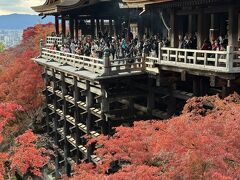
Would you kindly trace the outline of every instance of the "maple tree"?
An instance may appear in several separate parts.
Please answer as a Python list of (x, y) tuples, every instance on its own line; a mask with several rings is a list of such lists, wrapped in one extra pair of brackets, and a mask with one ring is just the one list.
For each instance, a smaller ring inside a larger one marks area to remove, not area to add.
[[(40, 168), (45, 164), (48, 162), (48, 156), (44, 155), (46, 151), (44, 148), (38, 148), (34, 142), (38, 139), (36, 135), (34, 135), (32, 131), (28, 130), (22, 135), (18, 136), (15, 140), (16, 142), (14, 146), (12, 146), (11, 151), (5, 152), (0, 152), (0, 179), (3, 179), (4, 175), (8, 174), (9, 178), (11, 175), (9, 174), (14, 174), (17, 170), (23, 174), (24, 175), (25, 174), (30, 170), (31, 173), (38, 176), (41, 176), (40, 172)], [(17, 104), (13, 103), (1, 103), (0, 106), (0, 144), (4, 139), (2, 135), (4, 131), (4, 129), (7, 125), (9, 123), (16, 120), (15, 113), (15, 112), (23, 110), (21, 106)], [(10, 167), (6, 167), (6, 163), (10, 163)], [(8, 171), (5, 170), (9, 168)]]
[(0, 100), (3, 102), (15, 102), (22, 106), (25, 110), (35, 109), (42, 105), (43, 99), (42, 93), (43, 85), (43, 81), (41, 76), (42, 68), (31, 59), (39, 55), (40, 46), (39, 48), (40, 39), (45, 39), (46, 34), (50, 34), (53, 30), (53, 25), (49, 24), (43, 25), (40, 24), (33, 27), (26, 28), (23, 33), (23, 39), (20, 45), (5, 51), (1, 54), (0, 59), (0, 63), (1, 67), (0, 72)]
[(47, 163), (49, 159), (47, 155), (46, 154), (46, 149), (42, 148), (38, 148), (36, 144), (33, 142), (36, 142), (38, 138), (37, 137), (37, 136), (33, 134), (32, 130), (29, 130), (15, 139), (17, 144), (16, 146), (12, 148), (13, 153), (11, 155), (11, 159), (10, 157), (11, 163), (11, 170), (15, 170), (14, 171), (18, 170), (21, 174), (25, 174), (29, 171), (33, 174), (37, 176), (41, 176), (41, 174), (40, 170), (43, 166), (43, 165)]
[(11, 121), (17, 120), (16, 119), (15, 115), (14, 117), (14, 112), (17, 111), (23, 110), (22, 109), (22, 107), (17, 104), (13, 103), (0, 103), (0, 144), (3, 140), (3, 138), (2, 134), (5, 126)]
[(87, 164), (83, 163), (76, 167), (76, 173), (73, 179), (80, 179), (86, 177), (89, 179), (118, 179), (122, 180), (127, 179), (236, 179), (240, 178), (240, 168), (239, 164), (240, 160), (240, 117), (240, 97), (236, 93), (223, 100), (216, 96), (196, 98), (189, 100), (185, 106), (182, 115), (166, 121), (155, 121), (157, 120), (135, 122), (133, 127), (117, 127), (115, 136), (110, 137), (106, 136), (102, 136), (89, 142), (97, 141), (102, 147), (96, 150), (96, 154), (103, 159), (98, 165)]
[[(14, 174), (17, 171), (23, 174), (23, 175), (30, 172), (34, 175), (40, 176), (40, 169), (48, 160), (45, 149), (38, 147), (35, 143), (37, 136), (36, 137), (30, 129), (24, 133), (23, 132), (28, 128), (42, 105), (43, 99), (42, 93), (43, 83), (41, 76), (42, 68), (35, 63), (30, 59), (39, 55), (39, 45), (40, 39), (45, 39), (47, 33), (50, 34), (53, 30), (53, 24), (40, 25), (40, 24), (33, 27), (30, 27), (24, 30), (22, 42), (17, 46), (6, 50), (0, 54), (0, 134), (0, 180), (7, 176), (9, 180)], [(20, 136), (15, 139), (19, 134)]]

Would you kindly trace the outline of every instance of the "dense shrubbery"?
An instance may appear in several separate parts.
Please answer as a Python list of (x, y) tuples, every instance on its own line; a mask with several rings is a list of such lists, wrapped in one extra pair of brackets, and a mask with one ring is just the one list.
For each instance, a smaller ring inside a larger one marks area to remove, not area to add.
[(103, 146), (96, 151), (97, 155), (102, 158), (102, 162), (98, 166), (94, 166), (90, 164), (82, 164), (76, 167), (76, 174), (73, 179), (145, 179), (225, 179), (240, 179), (240, 111), (240, 97), (235, 94), (221, 101), (217, 96), (190, 99), (186, 104), (182, 115), (163, 122), (154, 120), (145, 122), (136, 122), (133, 127), (120, 127), (116, 128), (117, 133), (112, 137), (103, 136), (95, 140)]

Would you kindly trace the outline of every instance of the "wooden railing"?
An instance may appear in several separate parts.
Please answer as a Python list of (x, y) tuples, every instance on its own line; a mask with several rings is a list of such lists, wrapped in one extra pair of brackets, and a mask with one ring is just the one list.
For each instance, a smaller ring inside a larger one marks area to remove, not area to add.
[(130, 57), (132, 58), (127, 58), (112, 60), (110, 62), (110, 74), (116, 74), (129, 72), (138, 71), (143, 71), (145, 66), (144, 62), (143, 61), (142, 57)]
[(62, 51), (51, 50), (47, 48), (42, 48), (40, 57), (44, 58), (48, 61), (53, 61), (63, 65), (69, 65), (76, 68), (77, 69), (85, 69), (91, 72), (96, 73), (107, 76), (121, 74), (135, 72), (143, 72), (145, 66), (142, 58), (141, 57), (129, 58), (114, 60), (110, 60), (108, 56), (104, 56), (104, 59), (101, 59), (85, 56), (70, 53), (60, 52)]
[(60, 47), (63, 43), (63, 37), (48, 36), (47, 35), (46, 42), (46, 46), (50, 46), (54, 44), (60, 45)]
[(61, 52), (62, 51), (51, 50), (46, 48), (42, 48), (41, 57), (49, 61), (54, 61), (59, 63), (60, 64), (65, 65), (69, 65), (76, 68), (77, 69), (81, 69), (83, 68), (92, 72), (101, 74), (104, 73), (104, 67), (103, 60), (101, 59), (94, 58), (85, 56), (81, 56), (76, 54)]
[(240, 72), (240, 52), (238, 51), (233, 51), (233, 48), (230, 46), (228, 46), (226, 51), (211, 51), (203, 50), (181, 49), (175, 48), (161, 47), (159, 50), (159, 56), (158, 58), (152, 57), (147, 57), (147, 64), (156, 64), (169, 66), (173, 66), (181, 68), (192, 69), (202, 70), (215, 72), (234, 73)]

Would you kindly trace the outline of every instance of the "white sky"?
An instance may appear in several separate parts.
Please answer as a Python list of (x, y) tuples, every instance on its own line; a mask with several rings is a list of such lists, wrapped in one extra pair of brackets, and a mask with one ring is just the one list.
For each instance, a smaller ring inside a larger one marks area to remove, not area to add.
[(31, 5), (32, 6), (42, 5), (45, 1), (46, 0), (0, 0), (0, 15), (4, 15), (16, 13), (21, 14), (37, 14), (31, 9)]

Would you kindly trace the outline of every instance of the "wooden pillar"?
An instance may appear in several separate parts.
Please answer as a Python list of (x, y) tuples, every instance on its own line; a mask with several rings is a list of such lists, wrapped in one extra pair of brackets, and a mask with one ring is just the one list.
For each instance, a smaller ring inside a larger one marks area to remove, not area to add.
[(105, 29), (104, 24), (104, 19), (101, 19), (101, 30), (104, 34)]
[(194, 77), (193, 80), (193, 92), (194, 96), (199, 96), (200, 94), (199, 89), (200, 91), (199, 81), (198, 77)]
[(94, 37), (94, 35), (95, 37), (97, 33), (95, 27), (95, 20), (93, 19), (89, 20), (91, 21), (91, 35), (93, 39)]
[(54, 141), (55, 145), (59, 145), (59, 140), (58, 142), (59, 137), (58, 139), (59, 135), (57, 130), (58, 128), (58, 119), (57, 108), (58, 110), (57, 105), (57, 96), (55, 91), (57, 90), (57, 85), (56, 81), (57, 81), (55, 73), (55, 71), (56, 70), (52, 69), (52, 73), (53, 89), (53, 101), (54, 113), (53, 111), (54, 115), (53, 121), (54, 125)]
[[(78, 126), (78, 125), (80, 122), (80, 110), (78, 106), (78, 102), (80, 98), (80, 92), (78, 86), (78, 81), (76, 77), (74, 76), (73, 78), (74, 82), (74, 103), (75, 109), (74, 113), (75, 123), (75, 134), (76, 146), (79, 147), (81, 139), (80, 130)], [(77, 148), (77, 154), (76, 152), (77, 161), (76, 159), (77, 164), (80, 163), (81, 153), (79, 150), (79, 148)]]
[(114, 20), (115, 24), (114, 22), (115, 31), (116, 35), (119, 35), (120, 34), (122, 30), (121, 25), (121, 20), (120, 22), (119, 18), (115, 18)]
[(211, 24), (210, 27), (211, 29), (215, 29), (215, 14), (211, 14), (210, 16), (211, 20)]
[(238, 47), (238, 14), (235, 7), (234, 6), (230, 6), (228, 9), (228, 16), (229, 14), (228, 22), (229, 24), (228, 29), (229, 27), (228, 32), (228, 38), (229, 44), (228, 44), (229, 46)]
[(63, 37), (66, 37), (66, 21), (65, 16), (62, 16), (62, 23), (61, 21), (62, 29), (62, 33)]
[(114, 36), (113, 25), (113, 20), (111, 18), (109, 21), (109, 32), (111, 36)]
[(167, 113), (169, 117), (170, 117), (175, 114), (176, 110), (176, 99), (173, 94), (175, 89), (176, 89), (176, 85), (173, 81), (169, 86), (168, 88), (169, 96), (169, 97), (167, 101)]
[(107, 135), (109, 132), (107, 118), (105, 115), (108, 111), (109, 113), (109, 103), (107, 99), (107, 93), (105, 88), (102, 84), (101, 92), (102, 90), (102, 100), (101, 104), (102, 120), (102, 126), (101, 128), (102, 134)]
[(204, 78), (202, 77), (200, 77), (199, 84), (199, 89), (200, 93), (199, 96), (205, 96), (206, 94), (205, 87)]
[(100, 32), (100, 24), (99, 19), (96, 19), (96, 34), (98, 37), (98, 33)]
[(209, 37), (210, 40), (213, 44), (213, 41), (217, 39), (218, 37), (218, 32), (217, 34), (218, 28), (218, 19), (219, 21), (218, 16), (217, 14), (211, 14), (210, 19), (211, 19), (210, 28), (212, 32), (211, 33)]
[(230, 93), (231, 92), (229, 87), (226, 86), (228, 85), (224, 85), (222, 88), (222, 93), (221, 94), (222, 98), (226, 98)]
[(67, 105), (68, 105), (67, 101), (65, 97), (67, 95), (67, 91), (65, 79), (65, 74), (62, 72), (60, 73), (61, 77), (61, 86), (62, 84), (61, 90), (63, 97), (62, 109), (64, 122), (64, 152), (65, 168), (65, 173), (68, 175), (70, 175), (70, 169), (69, 167), (70, 165), (68, 161), (68, 158), (70, 154), (70, 150), (69, 143), (67, 137), (70, 134), (69, 129), (69, 123), (66, 118), (67, 112)]
[(55, 152), (55, 177), (56, 179), (60, 178), (59, 169), (60, 168), (59, 165), (59, 154), (57, 150), (55, 150), (54, 154)]
[[(87, 80), (86, 83), (86, 91), (87, 93), (86, 98), (87, 114), (86, 124), (87, 130), (87, 135), (90, 135), (90, 132), (92, 128), (92, 118), (91, 109), (90, 109), (93, 105), (93, 95), (90, 90), (90, 81)], [(87, 148), (87, 158), (90, 162), (91, 160), (91, 156), (93, 153), (93, 149), (92, 145), (89, 145)]]
[(203, 22), (204, 16), (202, 8), (198, 14), (198, 22), (197, 29), (198, 27), (197, 35), (197, 39), (198, 37), (197, 42), (198, 44), (197, 45), (198, 49), (201, 49), (204, 39), (204, 28), (203, 30), (204, 26)]
[(177, 47), (178, 42), (177, 38), (178, 36), (177, 27), (176, 29), (177, 25), (176, 18), (176, 14), (174, 9), (173, 8), (170, 12), (170, 29), (171, 27), (169, 34), (170, 41), (171, 47)]
[(74, 38), (77, 42), (79, 38), (79, 24), (78, 19), (76, 16), (75, 18), (74, 21), (75, 19), (74, 25), (75, 23), (75, 38)]
[(46, 114), (45, 118), (47, 130), (47, 134), (48, 133), (50, 132), (50, 128), (49, 123), (50, 123), (50, 119), (49, 115), (51, 111), (48, 107), (48, 103), (50, 100), (49, 96), (50, 94), (48, 91), (47, 87), (49, 83), (49, 80), (47, 72), (47, 68), (45, 68), (44, 71), (44, 79), (45, 89), (46, 105)]
[(90, 108), (93, 106), (93, 95), (91, 91), (90, 90), (90, 81), (86, 81), (86, 88), (87, 94), (86, 99), (86, 103), (88, 114), (86, 125), (87, 127), (87, 133), (89, 136), (92, 127), (92, 123), (91, 121), (92, 117)]
[(58, 36), (59, 33), (59, 16), (57, 15), (55, 15), (55, 31)]
[(150, 115), (152, 115), (152, 111), (155, 107), (155, 95), (153, 91), (153, 87), (154, 83), (153, 81), (155, 81), (151, 78), (149, 78), (148, 81), (148, 90), (147, 105), (147, 110)]
[(188, 34), (191, 35), (192, 35), (193, 31), (193, 16), (194, 15), (190, 14), (188, 16)]
[[(54, 144), (55, 146), (59, 146), (59, 135), (57, 130), (58, 128), (58, 117), (56, 109), (57, 111), (57, 96), (55, 92), (56, 90), (57, 83), (56, 82), (56, 78), (55, 71), (54, 69), (50, 70), (52, 71), (52, 75), (53, 89), (53, 105), (54, 109), (53, 111), (54, 115), (53, 120), (53, 124), (54, 128), (53, 129), (54, 135), (53, 140), (54, 138)], [(56, 147), (55, 150), (55, 155), (56, 153), (55, 161), (56, 171), (55, 169), (56, 178), (59, 177), (59, 157), (58, 152)]]
[(70, 15), (69, 23), (70, 37), (72, 39), (74, 39), (74, 18), (71, 16)]

